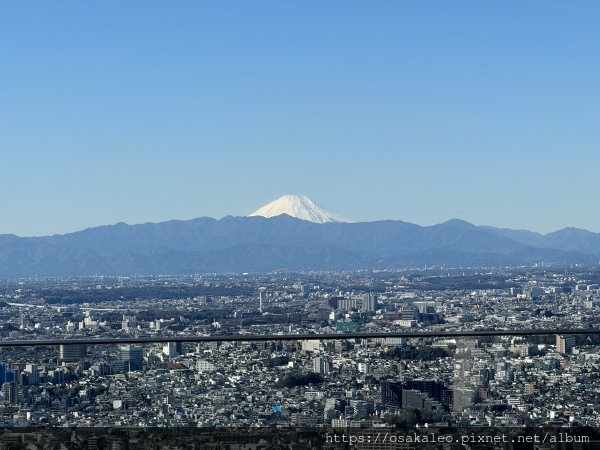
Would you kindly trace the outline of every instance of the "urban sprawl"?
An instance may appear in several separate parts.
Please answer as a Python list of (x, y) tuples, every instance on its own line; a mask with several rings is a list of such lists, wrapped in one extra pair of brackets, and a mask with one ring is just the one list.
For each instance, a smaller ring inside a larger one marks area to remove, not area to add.
[[(454, 426), (600, 426), (600, 335), (559, 333), (513, 336), (500, 333), (521, 330), (598, 329), (600, 269), (579, 267), (540, 267), (449, 270), (437, 267), (406, 271), (382, 271), (217, 275), (4, 280), (0, 284), (0, 340), (5, 343), (27, 340), (61, 340), (64, 344), (10, 347), (0, 349), (0, 420), (4, 426), (238, 427), (302, 426), (333, 427)], [(155, 343), (83, 344), (72, 340), (95, 338), (157, 338)], [(181, 342), (185, 337), (242, 336), (234, 341)], [(444, 332), (497, 331), (500, 335), (448, 336)], [(382, 337), (370, 338), (347, 336), (356, 333), (381, 333)], [(344, 338), (319, 339), (320, 335), (343, 334)], [(413, 336), (419, 332), (436, 332), (437, 336)], [(256, 335), (273, 337), (264, 341), (250, 338)], [(302, 335), (296, 339), (284, 339), (290, 335)]]

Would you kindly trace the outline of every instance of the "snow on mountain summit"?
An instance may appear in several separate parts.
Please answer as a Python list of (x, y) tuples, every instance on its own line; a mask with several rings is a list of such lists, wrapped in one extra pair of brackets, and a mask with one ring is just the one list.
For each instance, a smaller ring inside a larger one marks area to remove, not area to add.
[(296, 218), (316, 223), (337, 222), (348, 222), (348, 220), (327, 211), (319, 207), (311, 200), (307, 197), (302, 195), (285, 195), (281, 197), (253, 212), (250, 216), (274, 217), (283, 214), (287, 214)]

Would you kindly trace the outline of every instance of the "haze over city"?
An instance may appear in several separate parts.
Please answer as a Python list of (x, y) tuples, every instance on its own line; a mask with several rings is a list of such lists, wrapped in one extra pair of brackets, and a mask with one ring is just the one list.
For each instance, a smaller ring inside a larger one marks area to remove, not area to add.
[(104, 2), (92, 5), (69, 2), (28, 4), (6, 3), (0, 7), (0, 37), (6, 44), (0, 51), (5, 70), (0, 88), (0, 146), (2, 152), (0, 232), (27, 236), (69, 232), (103, 224), (246, 215), (283, 194), (303, 193), (326, 209), (358, 222), (393, 218), (428, 226), (457, 217), (476, 224), (547, 232), (570, 226), (600, 231), (597, 203), (599, 64), (595, 55), (599, 44), (598, 3), (503, 2), (494, 4), (463, 1), (444, 4), (332, 2), (193, 3)]

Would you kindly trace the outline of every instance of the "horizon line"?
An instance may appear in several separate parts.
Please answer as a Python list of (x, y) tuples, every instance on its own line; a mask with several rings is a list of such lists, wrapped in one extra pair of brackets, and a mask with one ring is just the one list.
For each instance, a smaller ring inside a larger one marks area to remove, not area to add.
[(276, 216), (269, 217), (256, 215), (237, 215), (229, 214), (218, 218), (209, 216), (200, 216), (184, 219), (148, 220), (143, 222), (129, 223), (122, 220), (112, 223), (107, 223), (96, 225), (92, 225), (70, 231), (58, 232), (46, 234), (40, 234), (24, 235), (13, 232), (0, 232), (0, 236), (10, 236), (18, 238), (42, 238), (68, 235), (98, 228), (125, 225), (131, 227), (145, 225), (155, 225), (172, 222), (188, 222), (200, 219), (211, 219), (215, 221), (220, 221), (229, 218), (245, 218), (252, 219), (256, 218), (269, 220), (278, 218), (282, 216), (287, 216), (293, 219), (311, 223), (315, 225), (340, 224), (354, 225), (359, 224), (381, 222), (400, 222), (425, 228), (437, 226), (453, 222), (462, 222), (477, 228), (491, 228), (500, 230), (504, 230), (528, 232), (544, 236), (561, 231), (573, 229), (587, 232), (595, 234), (600, 234), (600, 232), (572, 225), (567, 225), (552, 231), (544, 232), (536, 231), (521, 227), (513, 228), (506, 226), (500, 226), (484, 224), (476, 224), (465, 219), (455, 217), (436, 223), (425, 225), (401, 219), (386, 219), (358, 220), (347, 222), (335, 222), (317, 223), (295, 217), (287, 213), (283, 213)]

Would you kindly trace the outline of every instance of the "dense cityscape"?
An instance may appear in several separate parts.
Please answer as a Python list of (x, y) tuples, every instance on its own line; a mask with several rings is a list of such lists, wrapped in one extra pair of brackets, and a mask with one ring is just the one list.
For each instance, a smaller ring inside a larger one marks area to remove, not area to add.
[[(425, 268), (411, 271), (369, 271), (330, 273), (277, 273), (261, 275), (219, 275), (7, 280), (0, 285), (2, 343), (39, 340), (59, 340), (65, 344), (3, 348), (0, 367), (2, 386), (0, 413), (5, 427), (44, 426), (95, 427), (268, 427), (311, 426), (336, 428), (414, 426), (600, 426), (599, 336), (593, 333), (509, 335), (518, 330), (598, 330), (600, 270), (577, 267), (539, 267), (530, 268), (472, 269)], [(112, 345), (76, 342), (98, 338), (120, 338), (128, 342)], [(191, 342), (196, 337), (238, 336), (233, 340)], [(349, 338), (348, 334), (381, 333), (375, 338)], [(469, 331), (482, 332), (482, 336), (451, 336)], [(492, 330), (500, 335), (484, 335)]]
[(2, 151), (0, 242), (0, 450), (600, 450), (600, 215), (597, 211), (600, 105), (599, 1), (551, 2), (270, 1), (62, 2), (2, 2), (0, 9), (1, 63), (0, 147)]

